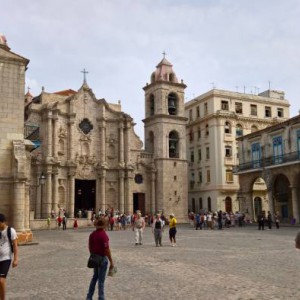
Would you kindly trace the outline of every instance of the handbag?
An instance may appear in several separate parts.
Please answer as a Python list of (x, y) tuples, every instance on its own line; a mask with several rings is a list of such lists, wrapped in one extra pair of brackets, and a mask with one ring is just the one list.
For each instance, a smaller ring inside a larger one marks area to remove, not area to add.
[(90, 268), (97, 268), (102, 264), (104, 257), (102, 256), (100, 256), (96, 254), (91, 253), (88, 260), (87, 267)]

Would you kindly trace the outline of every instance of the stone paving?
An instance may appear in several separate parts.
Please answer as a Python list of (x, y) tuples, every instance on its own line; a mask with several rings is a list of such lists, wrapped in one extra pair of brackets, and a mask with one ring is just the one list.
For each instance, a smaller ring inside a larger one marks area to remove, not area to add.
[[(168, 241), (166, 229), (163, 239), (163, 247), (155, 247), (152, 233), (150, 228), (146, 228), (144, 235), (144, 242), (142, 246), (134, 246), (134, 233), (130, 230), (109, 232), (113, 257), (119, 272), (113, 277), (107, 277), (105, 288), (106, 299), (192, 299), (300, 299), (300, 251), (295, 249), (294, 239), (299, 228), (284, 227), (278, 230), (270, 230), (259, 231), (253, 226), (242, 228), (232, 228), (219, 231), (201, 230), (197, 231), (187, 225), (181, 225), (178, 229), (176, 247), (171, 247)], [(85, 299), (87, 290), (92, 273), (86, 266), (88, 255), (87, 241), (89, 235), (93, 228), (86, 228), (75, 231), (71, 228), (66, 231), (47, 230), (34, 232), (35, 240), (39, 245), (20, 246), (19, 267), (10, 270), (7, 289), (7, 299)], [(96, 294), (93, 299), (98, 299)]]

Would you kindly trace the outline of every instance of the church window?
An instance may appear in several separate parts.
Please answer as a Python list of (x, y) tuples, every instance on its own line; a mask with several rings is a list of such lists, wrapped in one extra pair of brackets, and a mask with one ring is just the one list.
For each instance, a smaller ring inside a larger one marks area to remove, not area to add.
[(88, 134), (93, 128), (93, 126), (90, 121), (86, 118), (84, 118), (79, 125), (79, 127), (84, 134)]
[(226, 182), (233, 182), (233, 175), (232, 170), (228, 169), (226, 171)]
[(177, 113), (177, 97), (175, 93), (170, 93), (168, 96), (168, 113), (171, 115), (176, 115)]
[(171, 131), (169, 135), (169, 157), (172, 158), (179, 158), (179, 148), (178, 150), (179, 144), (179, 140), (178, 133), (175, 131)]
[(140, 184), (144, 183), (143, 182), (143, 176), (140, 174), (136, 174), (135, 177), (135, 183)]
[(154, 115), (155, 111), (155, 103), (154, 99), (155, 99), (153, 94), (151, 94), (150, 97), (150, 116)]

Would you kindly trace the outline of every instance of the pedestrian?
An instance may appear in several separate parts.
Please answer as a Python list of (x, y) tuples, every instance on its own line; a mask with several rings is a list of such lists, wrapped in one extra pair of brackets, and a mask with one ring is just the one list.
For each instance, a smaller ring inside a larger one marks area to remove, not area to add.
[(114, 216), (112, 214), (109, 219), (110, 229), (112, 231), (113, 231), (115, 220)]
[(62, 219), (63, 229), (64, 230), (68, 229), (67, 228), (66, 226), (67, 224), (67, 218), (65, 214), (64, 215)]
[(91, 233), (89, 237), (89, 241), (88, 245), (90, 253), (96, 254), (97, 255), (103, 257), (101, 264), (97, 267), (93, 269), (93, 276), (90, 282), (89, 289), (87, 295), (87, 300), (91, 300), (93, 296), (95, 289), (96, 284), (98, 281), (98, 300), (105, 300), (104, 291), (104, 286), (108, 265), (108, 260), (110, 264), (109, 269), (111, 272), (114, 268), (114, 264), (113, 262), (109, 245), (109, 238), (104, 229), (106, 225), (105, 219), (99, 218), (94, 221), (94, 223), (96, 230)]
[(269, 210), (267, 214), (267, 219), (268, 229), (271, 230), (272, 229), (272, 225), (273, 221), (272, 220), (272, 216)]
[(279, 216), (279, 212), (276, 212), (274, 216), (276, 228), (279, 229), (279, 222), (280, 224)]
[(195, 230), (198, 230), (198, 228), (201, 228), (200, 223), (200, 214), (198, 213), (196, 214), (195, 223)]
[(51, 222), (50, 214), (47, 219), (47, 226), (48, 230), (50, 230)]
[(162, 235), (164, 226), (164, 222), (161, 218), (160, 214), (157, 214), (156, 218), (153, 223), (152, 226), (152, 231), (154, 234), (154, 236), (156, 247), (158, 247), (158, 245), (162, 246)]
[(73, 228), (74, 230), (78, 229), (78, 222), (77, 218), (75, 218), (73, 224)]
[(218, 229), (221, 230), (222, 230), (223, 224), (223, 214), (221, 209), (218, 213)]
[(12, 261), (12, 268), (17, 267), (18, 263), (18, 252), (17, 235), (15, 229), (7, 226), (6, 222), (6, 218), (4, 214), (0, 214), (0, 299), (3, 300), (5, 299), (6, 289), (6, 278)]
[(264, 212), (261, 212), (258, 216), (258, 230), (264, 230), (265, 217)]
[(170, 214), (169, 229), (169, 237), (171, 244), (172, 247), (176, 246), (176, 235), (177, 231), (176, 229), (177, 221), (174, 214), (172, 213)]
[(296, 236), (295, 241), (295, 247), (300, 250), (300, 230)]
[(142, 245), (143, 233), (143, 231), (145, 227), (145, 222), (143, 218), (142, 217), (140, 212), (139, 211), (133, 225), (133, 229), (135, 232), (135, 245)]

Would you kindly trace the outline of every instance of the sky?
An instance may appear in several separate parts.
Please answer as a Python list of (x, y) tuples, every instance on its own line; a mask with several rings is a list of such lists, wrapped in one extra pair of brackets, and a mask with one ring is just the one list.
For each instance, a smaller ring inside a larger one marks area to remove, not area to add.
[(48, 93), (68, 89), (78, 90), (83, 82), (83, 69), (88, 70), (87, 83), (98, 99), (104, 98), (108, 103), (116, 103), (121, 100), (122, 110), (134, 119), (136, 132), (143, 141), (144, 97), (143, 88), (150, 79), (151, 74), (163, 57), (162, 53), (166, 51), (166, 58), (173, 64), (173, 68), (179, 80), (183, 79), (186, 85), (185, 96), (188, 101), (214, 88), (257, 94), (269, 88), (285, 91), (285, 96), (290, 102), (290, 117), (297, 115), (300, 107), (300, 0), (129, 0), (0, 0), (0, 32), (6, 36), (11, 51), (30, 59), (26, 76), (26, 85), (34, 96), (39, 95), (43, 86)]

